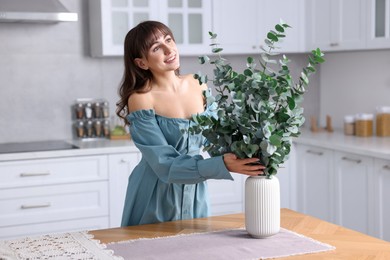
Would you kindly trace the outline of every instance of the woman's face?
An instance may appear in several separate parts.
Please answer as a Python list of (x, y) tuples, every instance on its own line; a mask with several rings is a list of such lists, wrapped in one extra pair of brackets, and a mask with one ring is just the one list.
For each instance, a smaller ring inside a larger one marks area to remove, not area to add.
[(180, 62), (179, 55), (176, 44), (170, 35), (165, 35), (161, 34), (154, 42), (148, 51), (147, 56), (140, 59), (136, 59), (138, 66), (144, 69), (148, 69), (154, 74), (163, 73), (169, 71), (173, 71), (177, 70), (180, 66)]

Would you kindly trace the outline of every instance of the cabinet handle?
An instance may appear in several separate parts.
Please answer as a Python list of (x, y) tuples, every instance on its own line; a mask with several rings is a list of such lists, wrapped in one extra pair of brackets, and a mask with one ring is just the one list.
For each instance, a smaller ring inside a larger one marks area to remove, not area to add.
[(390, 170), (390, 165), (385, 165), (384, 164), (383, 169), (388, 170)]
[(362, 160), (358, 159), (355, 159), (346, 157), (342, 157), (342, 160), (353, 162), (357, 163), (357, 164), (361, 163)]
[(323, 155), (323, 152), (316, 151), (310, 150), (308, 150), (305, 152), (316, 155), (321, 156)]
[(331, 48), (332, 47), (336, 47), (339, 46), (339, 43), (337, 43), (333, 42), (335, 43), (330, 43)]
[(40, 173), (20, 173), (20, 177), (30, 177), (43, 176), (50, 175), (50, 172), (42, 172)]
[(49, 207), (52, 205), (48, 202), (43, 204), (27, 205), (21, 205), (21, 209), (27, 209), (40, 208)]
[(257, 48), (255, 44), (254, 46), (253, 44), (252, 49), (256, 49)]
[(130, 161), (125, 159), (121, 159), (120, 162), (120, 163), (124, 164), (122, 163), (130, 163)]

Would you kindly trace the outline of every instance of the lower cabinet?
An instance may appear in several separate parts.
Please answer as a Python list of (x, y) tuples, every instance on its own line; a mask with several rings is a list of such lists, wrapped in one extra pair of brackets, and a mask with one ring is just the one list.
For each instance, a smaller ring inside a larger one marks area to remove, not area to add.
[(332, 155), (331, 151), (323, 148), (296, 144), (297, 158), (299, 158), (296, 163), (296, 173), (298, 181), (297, 197), (298, 199), (298, 211), (314, 216), (327, 221), (332, 221), (332, 193), (330, 189), (331, 187), (331, 176), (330, 174), (332, 166)]
[(390, 160), (378, 159), (374, 159), (374, 181), (373, 185), (374, 195), (373, 199), (374, 211), (374, 235), (380, 238), (385, 240), (390, 241), (390, 187)]
[(374, 210), (373, 197), (374, 192), (373, 187), (373, 179), (375, 178), (373, 168), (374, 159), (369, 157), (354, 154), (335, 151), (334, 154), (334, 180), (333, 184), (335, 197), (335, 222), (338, 224), (357, 231), (368, 234), (373, 235), (373, 215)]
[(110, 194), (109, 199), (110, 211), (110, 227), (120, 227), (125, 198), (127, 189), (128, 179), (135, 166), (137, 165), (141, 158), (141, 152), (131, 152), (133, 153), (128, 153), (112, 154), (108, 155), (109, 173), (109, 184)]
[(244, 194), (244, 184), (246, 176), (232, 173), (232, 177), (234, 178), (234, 181), (228, 180), (207, 180), (208, 186), (210, 205), (210, 215), (214, 216), (219, 215), (239, 213), (243, 212)]
[(109, 217), (107, 159), (105, 155), (83, 156), (44, 159), (9, 161), (0, 163), (0, 237), (5, 239), (21, 236), (67, 231), (108, 228), (109, 224)]
[(370, 235), (389, 241), (390, 241), (390, 223), (386, 220), (390, 219), (390, 174), (390, 160), (381, 159), (332, 149), (326, 149), (320, 146), (308, 145), (298, 143), (294, 145), (297, 151), (297, 157), (295, 170), (297, 177), (297, 199), (298, 211), (312, 215), (327, 221)]

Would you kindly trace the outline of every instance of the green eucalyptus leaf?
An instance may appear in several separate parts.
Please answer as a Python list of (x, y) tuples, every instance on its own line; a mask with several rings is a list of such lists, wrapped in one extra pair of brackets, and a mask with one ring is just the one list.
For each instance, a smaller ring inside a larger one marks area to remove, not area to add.
[(267, 34), (267, 38), (272, 41), (277, 42), (278, 40), (278, 38), (276, 34), (272, 32), (270, 32)]

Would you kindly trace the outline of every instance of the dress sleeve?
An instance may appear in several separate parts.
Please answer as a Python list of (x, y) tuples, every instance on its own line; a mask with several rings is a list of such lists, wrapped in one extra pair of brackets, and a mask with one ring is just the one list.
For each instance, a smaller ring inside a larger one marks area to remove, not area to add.
[(140, 110), (130, 113), (127, 118), (130, 125), (130, 134), (136, 146), (141, 152), (143, 157), (161, 181), (168, 183), (193, 184), (201, 182), (210, 179), (228, 179), (233, 180), (232, 176), (225, 166), (222, 156), (219, 156), (205, 159), (200, 155), (192, 156), (185, 154), (180, 154), (173, 146), (169, 145), (157, 122), (155, 115), (154, 110)]

